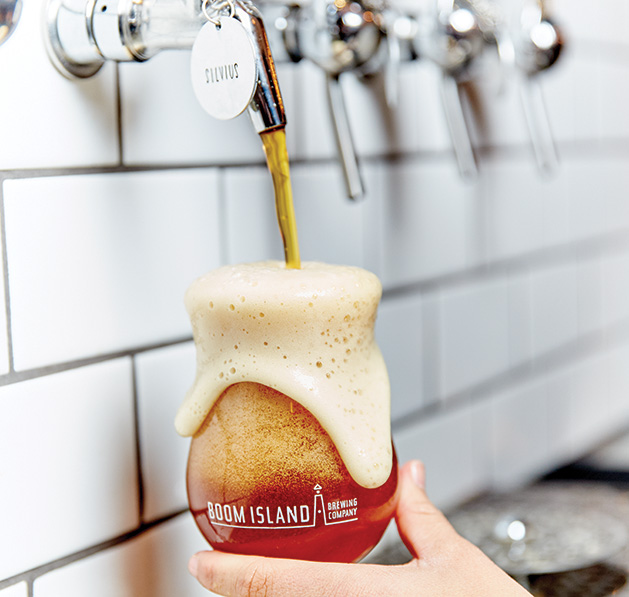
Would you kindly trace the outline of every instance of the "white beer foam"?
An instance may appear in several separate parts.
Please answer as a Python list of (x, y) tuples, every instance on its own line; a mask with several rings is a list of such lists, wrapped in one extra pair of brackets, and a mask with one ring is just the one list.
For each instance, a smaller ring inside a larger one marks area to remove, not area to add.
[(386, 481), (391, 471), (392, 459), (390, 428), (390, 389), (388, 376), (382, 355), (374, 339), (374, 323), (382, 289), (376, 276), (360, 268), (304, 262), (301, 269), (287, 269), (282, 261), (271, 261), (222, 267), (196, 280), (186, 292), (185, 302), (191, 321), (197, 353), (197, 372), (195, 380), (176, 416), (175, 427), (182, 436), (194, 436), (223, 390), (231, 385), (243, 381), (257, 382), (276, 389), (299, 403), (313, 414), (333, 440), (350, 474), (358, 484), (367, 488), (378, 487)]

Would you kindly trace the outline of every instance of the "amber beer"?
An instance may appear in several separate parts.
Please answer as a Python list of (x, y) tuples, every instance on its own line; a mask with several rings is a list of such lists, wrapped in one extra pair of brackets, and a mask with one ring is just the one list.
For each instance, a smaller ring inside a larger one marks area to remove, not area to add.
[(304, 262), (301, 269), (290, 269), (278, 261), (223, 267), (197, 280), (185, 295), (197, 349), (197, 378), (177, 416), (176, 426), (181, 435), (192, 436), (186, 482), (191, 510), (198, 527), (214, 548), (236, 553), (341, 562), (357, 561), (374, 547), (394, 514), (397, 497), (397, 464), (391, 441), (389, 419), (389, 382), (382, 357), (373, 339), (373, 328), (381, 287), (376, 277), (361, 269)]
[(378, 542), (393, 514), (397, 474), (395, 456), (391, 474), (382, 486), (372, 489), (361, 487), (350, 476), (333, 443), (316, 419), (308, 411), (280, 392), (259, 384), (244, 382), (229, 387), (216, 404), (192, 441), (187, 476), (188, 495), (192, 513), (198, 526), (213, 547), (230, 552), (305, 559), (352, 562), (360, 558)]

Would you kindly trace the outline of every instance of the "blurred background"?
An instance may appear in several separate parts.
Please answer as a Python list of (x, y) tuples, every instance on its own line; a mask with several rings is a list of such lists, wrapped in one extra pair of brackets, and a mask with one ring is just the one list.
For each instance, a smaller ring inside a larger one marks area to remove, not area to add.
[[(522, 491), (541, 478), (582, 459), (620, 473), (629, 471), (629, 447), (621, 441), (629, 426), (629, 49), (625, 33), (629, 4), (620, 0), (557, 0), (546, 4), (565, 44), (557, 62), (532, 74), (484, 35), (482, 52), (461, 75), (408, 36), (429, 40), (436, 16), (432, 0), (391, 1), (386, 66), (369, 73), (350, 71), (339, 77), (364, 184), (362, 200), (348, 200), (326, 97), (326, 73), (312, 60), (293, 61), (281, 37), (288, 18), (283, 5), (262, 5), (286, 108), (288, 141), (302, 259), (359, 265), (378, 274), (385, 288), (375, 332), (391, 377), (393, 432), (400, 462), (416, 457), (426, 462), (428, 493), (439, 507), (451, 512), (477, 497)], [(182, 296), (193, 279), (222, 264), (282, 257), (271, 184), (260, 141), (246, 114), (227, 122), (216, 121), (202, 111), (191, 90), (189, 51), (162, 52), (144, 63), (106, 63), (94, 77), (72, 82), (54, 70), (41, 37), (44, 0), (27, 1), (9, 37), (0, 28), (0, 214), (1, 218), (0, 395), (0, 597), (147, 596), (206, 596), (186, 571), (188, 556), (206, 546), (186, 509), (185, 464), (189, 441), (174, 433), (174, 415), (194, 376), (195, 356)], [(533, 148), (522, 99), (531, 90), (542, 93), (558, 159), (541, 163)], [(493, 33), (518, 30), (523, 1), (478, 2), (475, 6)], [(456, 112), (443, 78), (457, 84), (474, 159), (461, 169), (460, 129), (455, 153), (444, 109)], [(385, 537), (384, 552), (396, 545), (395, 531)]]

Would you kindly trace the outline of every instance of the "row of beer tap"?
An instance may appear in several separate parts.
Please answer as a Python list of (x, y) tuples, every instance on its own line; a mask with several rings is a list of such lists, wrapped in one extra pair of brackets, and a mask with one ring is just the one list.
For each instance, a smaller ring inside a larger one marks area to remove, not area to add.
[(340, 79), (343, 74), (352, 71), (365, 78), (381, 70), (388, 108), (395, 111), (398, 92), (398, 69), (403, 61), (429, 59), (441, 69), (440, 90), (444, 111), (460, 175), (466, 180), (474, 180), (479, 172), (462, 99), (463, 86), (478, 77), (488, 62), (482, 59), (489, 53), (494, 54), (506, 77), (514, 78), (519, 88), (523, 110), (538, 167), (542, 175), (552, 173), (557, 166), (557, 156), (538, 75), (557, 62), (563, 45), (562, 34), (550, 15), (543, 0), (521, 1), (516, 20), (500, 6), (487, 0), (435, 0), (428, 14), (405, 14), (382, 0), (313, 0), (310, 4), (289, 6), (275, 24), (282, 32), (283, 41), (290, 59), (297, 62), (307, 58), (326, 72), (328, 99), (348, 195), (352, 199), (362, 196), (363, 189)]
[(284, 115), (274, 116), (276, 104), (281, 102), (278, 89), (274, 90), (275, 73), (264, 72), (274, 67), (263, 23), (265, 15), (273, 15), (271, 39), (283, 44), (282, 52), (292, 61), (310, 60), (325, 72), (329, 106), (348, 198), (357, 199), (365, 193), (340, 79), (349, 71), (365, 79), (379, 73), (385, 87), (386, 109), (397, 110), (399, 68), (404, 61), (430, 60), (440, 69), (440, 92), (452, 145), (461, 176), (468, 181), (478, 175), (478, 162), (470, 136), (469, 115), (462, 102), (463, 89), (480, 75), (487, 64), (498, 65), (508, 79), (516, 81), (537, 165), (544, 175), (556, 170), (557, 156), (540, 84), (540, 74), (554, 65), (562, 51), (563, 37), (544, 0), (477, 0), (433, 0), (425, 12), (405, 13), (387, 0), (309, 0), (285, 6), (262, 0), (256, 7), (248, 0), (108, 0), (48, 0), (46, 25), (49, 54), (60, 72), (71, 77), (87, 77), (95, 73), (106, 60), (146, 60), (163, 49), (192, 47), (203, 24), (231, 17), (246, 23), (256, 49), (258, 68), (258, 88), (248, 108), (258, 132), (274, 126)]

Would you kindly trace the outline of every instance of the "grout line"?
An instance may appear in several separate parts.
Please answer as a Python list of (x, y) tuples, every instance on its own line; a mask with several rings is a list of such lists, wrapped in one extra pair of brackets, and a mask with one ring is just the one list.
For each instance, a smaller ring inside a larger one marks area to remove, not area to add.
[(12, 336), (11, 313), (11, 307), (9, 287), (9, 278), (6, 233), (6, 212), (5, 208), (3, 180), (0, 177), (0, 228), (3, 272), (5, 309), (8, 359), (9, 372), (14, 371), (13, 345)]
[[(17, 169), (8, 171), (0, 172), (0, 176), (4, 176), (7, 179), (24, 179), (54, 177), (125, 173), (150, 172), (157, 172), (177, 170), (200, 170), (217, 168), (221, 166), (214, 164), (136, 164), (134, 165), (111, 165), (78, 167), (56, 168), (42, 168), (29, 170), (23, 169)], [(254, 164), (243, 164), (234, 167), (249, 167)]]
[(119, 165), (124, 166), (124, 153), (123, 136), (122, 113), (121, 83), (120, 70), (120, 63), (115, 62), (115, 78), (116, 100), (116, 111), (117, 129), (118, 147)]
[(139, 399), (137, 369), (137, 358), (132, 354), (132, 380), (134, 425), (135, 445), (136, 476), (138, 491), (138, 514), (140, 522), (144, 524), (144, 515), (145, 487), (143, 473), (141, 442), (140, 431), (140, 418)]
[(82, 367), (100, 363), (118, 358), (133, 356), (141, 353), (168, 347), (192, 341), (192, 336), (187, 336), (169, 341), (136, 347), (125, 350), (103, 354), (96, 356), (73, 361), (54, 364), (21, 371), (12, 371), (8, 374), (4, 375), (0, 375), (0, 386), (3, 386), (53, 374), (75, 369)]
[(416, 294), (428, 294), (462, 285), (466, 283), (502, 279), (510, 275), (524, 273), (536, 268), (545, 268), (564, 263), (574, 263), (586, 257), (600, 255), (601, 251), (609, 253), (626, 251), (629, 247), (629, 229), (615, 231), (606, 235), (535, 250), (512, 258), (506, 258), (487, 263), (482, 263), (478, 265), (415, 282), (388, 287), (383, 290), (383, 298), (393, 298)]
[[(159, 164), (141, 163), (125, 166), (122, 145), (122, 132), (119, 136), (120, 165), (32, 168), (21, 168), (0, 170), (0, 176), (10, 179), (32, 178), (89, 174), (123, 173), (127, 172), (221, 168), (248, 168), (257, 166), (266, 167), (264, 160), (228, 163), (204, 162), (192, 163), (188, 162)], [(570, 143), (558, 143), (558, 150), (562, 156), (575, 157), (602, 158), (624, 154), (629, 155), (629, 140), (609, 138), (571, 141)], [(444, 161), (452, 161), (452, 150), (435, 150), (396, 151), (360, 157), (363, 166), (376, 163), (390, 164)], [(529, 144), (505, 146), (480, 146), (475, 148), (481, 161), (480, 168), (484, 159), (521, 160), (531, 161)], [(315, 165), (339, 165), (336, 156), (317, 158), (291, 158), (291, 166)], [(122, 105), (120, 107), (120, 129), (121, 125)]]
[(37, 578), (47, 573), (111, 548), (115, 547), (133, 539), (153, 529), (154, 528), (190, 511), (186, 508), (171, 513), (163, 517), (147, 523), (143, 523), (135, 529), (121, 535), (65, 556), (10, 577), (0, 580), (0, 590), (1, 590), (23, 581), (30, 587)]

